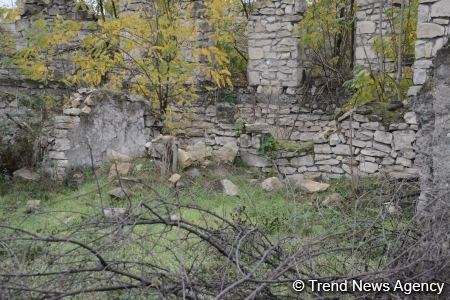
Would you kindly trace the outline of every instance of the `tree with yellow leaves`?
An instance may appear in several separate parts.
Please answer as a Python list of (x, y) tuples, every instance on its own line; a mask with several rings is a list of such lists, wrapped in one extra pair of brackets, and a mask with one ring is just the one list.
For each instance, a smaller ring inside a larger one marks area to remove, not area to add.
[[(115, 90), (127, 90), (144, 96), (150, 100), (154, 110), (163, 118), (172, 104), (185, 105), (195, 98), (195, 78), (200, 72), (211, 81), (208, 89), (231, 86), (230, 73), (227, 68), (229, 61), (228, 56), (215, 45), (201, 47), (195, 43), (195, 34), (197, 29), (194, 22), (189, 22), (187, 14), (180, 14), (182, 10), (178, 1), (157, 0), (153, 1), (137, 12), (105, 14), (105, 18), (90, 22), (79, 22), (58, 18), (50, 25), (42, 19), (35, 21), (26, 36), (28, 47), (20, 50), (15, 56), (15, 62), (30, 79), (46, 82), (57, 80), (69, 86), (80, 86), (103, 87)], [(201, 59), (190, 61), (184, 58), (186, 49), (191, 49), (193, 55), (201, 57)]]

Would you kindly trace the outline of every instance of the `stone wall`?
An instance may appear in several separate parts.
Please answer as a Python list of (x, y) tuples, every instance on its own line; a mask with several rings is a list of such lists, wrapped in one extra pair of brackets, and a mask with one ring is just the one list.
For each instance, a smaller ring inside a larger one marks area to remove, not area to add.
[(430, 75), (432, 74), (434, 65), (433, 60), (437, 53), (447, 42), (449, 38), (450, 24), (450, 1), (446, 0), (421, 0), (419, 5), (416, 47), (416, 60), (413, 67), (414, 69), (414, 86), (410, 89), (409, 93), (411, 96), (415, 96)]
[[(418, 127), (416, 115), (412, 112), (406, 113), (403, 119), (388, 126), (383, 124), (381, 118), (373, 114), (367, 109), (361, 109), (352, 116), (353, 122), (349, 120), (350, 116), (346, 114), (336, 120), (335, 115), (324, 110), (305, 105), (301, 107), (294, 105), (242, 104), (234, 105), (223, 103), (215, 105), (202, 104), (192, 108), (191, 116), (192, 122), (178, 134), (183, 140), (181, 148), (199, 141), (204, 141), (216, 151), (228, 143), (235, 143), (239, 146), (241, 159), (249, 166), (257, 167), (266, 172), (279, 171), (282, 175), (303, 174), (314, 176), (320, 176), (325, 179), (335, 178), (352, 174), (351, 165), (354, 173), (363, 176), (379, 174), (384, 172), (396, 177), (417, 177), (417, 169), (413, 166), (416, 153), (414, 148)], [(274, 153), (261, 154), (261, 146), (269, 134), (279, 140), (285, 140), (286, 150), (282, 150), (273, 157)], [(275, 165), (277, 170), (272, 169)]]
[(269, 0), (271, 1), (257, 1), (255, 10), (250, 17), (248, 27), (248, 43), (249, 47), (248, 52), (249, 56), (248, 67), (248, 81), (250, 86), (255, 87), (257, 93), (261, 94), (278, 95), (282, 94), (295, 95), (302, 82), (303, 74), (307, 60), (301, 50), (298, 39), (293, 32), (293, 28), (302, 19), (304, 10), (306, 7), (306, 1), (302, 0)]
[[(356, 13), (355, 32), (355, 54), (354, 61), (355, 65), (361, 65), (370, 66), (375, 69), (378, 69), (381, 59), (372, 48), (375, 38), (380, 37), (385, 37), (389, 35), (391, 31), (386, 14), (386, 10), (392, 7), (392, 2), (385, 0), (356, 0), (356, 4), (358, 8)], [(385, 61), (387, 67), (389, 65), (390, 61)]]
[(93, 92), (83, 88), (71, 96), (71, 106), (65, 109), (63, 115), (54, 117), (53, 129), (50, 134), (48, 152), (44, 160), (45, 171), (52, 177), (59, 180), (64, 179), (70, 172), (80, 169), (86, 169), (91, 167), (90, 151), (89, 146), (91, 147), (95, 168), (110, 159), (112, 150), (135, 157), (144, 153), (145, 143), (152, 137), (151, 129), (145, 126), (149, 104), (143, 98), (136, 96), (127, 96), (123, 94), (115, 94), (98, 90)]

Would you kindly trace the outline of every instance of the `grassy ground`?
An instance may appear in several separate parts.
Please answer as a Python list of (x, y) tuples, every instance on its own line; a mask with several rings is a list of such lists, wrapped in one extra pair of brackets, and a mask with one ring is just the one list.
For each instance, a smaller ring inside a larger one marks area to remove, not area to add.
[[(348, 230), (357, 223), (366, 228), (377, 226), (387, 229), (402, 226), (403, 219), (407, 221), (408, 213), (398, 217), (392, 217), (380, 214), (383, 206), (379, 199), (379, 183), (375, 180), (362, 180), (358, 194), (353, 193), (350, 182), (345, 179), (332, 181), (329, 191), (317, 194), (307, 194), (287, 189), (276, 192), (265, 192), (258, 183), (264, 179), (263, 175), (245, 168), (236, 166), (224, 167), (213, 166), (206, 169), (200, 169), (202, 176), (195, 178), (190, 178), (181, 172), (183, 187), (173, 188), (167, 180), (170, 174), (163, 176), (151, 161), (143, 159), (133, 162), (134, 169), (130, 177), (140, 180), (149, 186), (170, 203), (180, 203), (198, 206), (211, 211), (233, 222), (260, 228), (274, 241), (286, 236), (296, 236), (298, 241)], [(6, 224), (42, 235), (70, 235), (72, 230), (78, 230), (87, 222), (102, 219), (100, 205), (102, 200), (104, 207), (127, 207), (129, 200), (113, 200), (108, 195), (108, 191), (118, 186), (118, 182), (107, 178), (110, 165), (106, 165), (96, 172), (101, 190), (101, 198), (98, 192), (96, 179), (93, 173), (86, 171), (84, 182), (76, 188), (59, 185), (45, 179), (39, 182), (30, 183), (14, 179), (0, 181), (0, 224)], [(163, 226), (139, 227), (129, 232), (134, 237), (121, 241), (120, 245), (111, 240), (105, 243), (115, 246), (108, 248), (106, 254), (109, 259), (128, 258), (149, 263), (160, 263), (170, 269), (176, 270), (179, 266), (179, 256), (187, 262), (196, 258), (195, 240), (180, 242), (179, 233), (175, 230), (168, 233), (163, 243), (152, 243)], [(370, 255), (358, 256), (346, 256), (331, 254), (320, 258), (317, 263), (324, 270), (338, 270), (351, 265), (377, 265), (383, 258), (383, 250), (375, 250)], [(17, 253), (23, 253), (24, 260), (35, 261), (24, 270), (46, 270), (45, 252), (62, 249), (25, 248), (17, 243)], [(131, 194), (131, 201), (134, 205), (138, 203), (154, 203), (156, 195), (140, 184), (129, 184), (122, 182)], [(184, 220), (201, 224), (207, 223), (199, 211), (185, 209), (166, 213), (170, 215), (176, 214)], [(338, 193), (342, 196), (344, 204), (341, 208), (326, 208), (319, 204), (330, 193)], [(240, 197), (227, 196), (223, 194), (220, 182), (223, 178), (229, 179), (240, 188)], [(32, 212), (26, 207), (29, 199), (41, 200), (40, 208)], [(208, 259), (208, 263), (202, 266), (214, 273), (214, 258)], [(149, 236), (149, 232), (155, 232), (155, 236), (143, 242), (139, 237), (140, 233)], [(68, 247), (64, 251), (69, 251), (70, 245), (56, 244), (50, 247)], [(103, 244), (92, 243), (98, 248)], [(43, 260), (36, 259), (42, 253)], [(101, 229), (95, 234), (103, 234)], [(88, 232), (85, 239), (89, 239)]]
[[(201, 170), (203, 176), (194, 179), (182, 174), (183, 187), (175, 192), (168, 182), (167, 177), (162, 177), (151, 162), (145, 160), (135, 161), (132, 177), (143, 180), (157, 190), (160, 194), (168, 199), (181, 199), (184, 203), (194, 204), (213, 211), (222, 216), (237, 221), (247, 222), (251, 225), (255, 225), (274, 235), (279, 235), (295, 233), (307, 237), (322, 233), (351, 214), (350, 188), (348, 180), (333, 181), (331, 190), (321, 194), (312, 195), (286, 190), (275, 192), (266, 192), (257, 184), (251, 183), (250, 179), (264, 179), (247, 169), (238, 167), (213, 167), (207, 170)], [(70, 188), (44, 180), (40, 182), (25, 182), (18, 180), (3, 180), (0, 184), (0, 223), (18, 225), (27, 230), (39, 233), (54, 233), (62, 225), (81, 222), (85, 217), (100, 213), (99, 205), (100, 201), (95, 178), (91, 172), (86, 172), (84, 182), (77, 188)], [(102, 192), (102, 198), (106, 207), (123, 207), (127, 201), (115, 201), (110, 199), (107, 192), (118, 185), (107, 178), (109, 166), (104, 166), (98, 177)], [(320, 207), (319, 203), (328, 193), (337, 192), (349, 201), (346, 209), (331, 209)], [(224, 178), (229, 179), (240, 188), (240, 197), (225, 196), (221, 191), (220, 180)], [(147, 190), (138, 186), (130, 186), (130, 190), (133, 196), (133, 201), (141, 201), (149, 196)], [(29, 212), (26, 204), (29, 199), (41, 199), (41, 205), (37, 211)], [(195, 220), (196, 216), (186, 212), (184, 218)]]

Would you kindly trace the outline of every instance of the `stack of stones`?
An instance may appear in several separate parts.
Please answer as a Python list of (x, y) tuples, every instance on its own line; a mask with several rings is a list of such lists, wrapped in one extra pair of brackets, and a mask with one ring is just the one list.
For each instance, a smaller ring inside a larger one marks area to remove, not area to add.
[(448, 43), (450, 27), (450, 1), (446, 0), (421, 0), (419, 5), (416, 50), (416, 60), (413, 67), (414, 69), (414, 86), (410, 89), (409, 93), (411, 96), (415, 96), (422, 86), (430, 76), (433, 68), (433, 59), (436, 55), (438, 50)]
[(302, 55), (298, 39), (293, 32), (294, 27), (303, 17), (303, 13), (306, 6), (306, 1), (282, 0), (272, 0), (268, 1), (260, 1), (256, 3), (256, 8), (250, 18), (248, 26), (248, 47), (249, 58), (248, 65), (248, 77), (249, 85), (256, 88), (257, 93), (264, 94), (272, 94), (277, 95), (285, 93), (285, 94), (294, 95), (301, 83), (304, 69), (308, 64), (306, 58)]

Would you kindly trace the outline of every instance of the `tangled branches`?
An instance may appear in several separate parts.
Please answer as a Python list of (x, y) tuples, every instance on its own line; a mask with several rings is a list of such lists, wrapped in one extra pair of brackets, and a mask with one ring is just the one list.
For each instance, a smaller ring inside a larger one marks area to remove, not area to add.
[[(307, 297), (324, 297), (328, 294), (307, 289), (303, 294), (295, 293), (291, 288), (293, 280), (305, 278), (328, 282), (340, 282), (351, 279), (359, 279), (368, 282), (390, 281), (447, 280), (439, 276), (448, 265), (449, 257), (442, 246), (432, 242), (437, 232), (416, 230), (417, 217), (413, 216), (408, 222), (398, 222), (399, 218), (389, 218), (383, 205), (372, 214), (366, 213), (360, 197), (356, 199), (352, 216), (321, 235), (310, 238), (288, 235), (275, 238), (247, 222), (234, 221), (215, 212), (192, 204), (179, 196), (179, 190), (173, 190), (170, 195), (161, 195), (151, 186), (136, 179), (122, 178), (123, 184), (143, 186), (146, 197), (130, 200), (131, 205), (123, 212), (110, 215), (85, 215), (82, 222), (68, 225), (53, 234), (40, 234), (22, 229), (18, 226), (0, 225), (0, 290), (3, 299), (61, 299), (67, 297), (106, 298), (187, 299), (295, 299)], [(386, 193), (379, 193), (380, 201), (391, 200), (389, 204), (398, 205), (398, 201), (405, 201), (405, 192), (411, 191), (412, 183), (393, 184), (386, 181), (380, 186)], [(363, 297), (377, 298), (377, 293), (359, 295)], [(439, 222), (448, 227), (448, 219), (440, 218)]]

